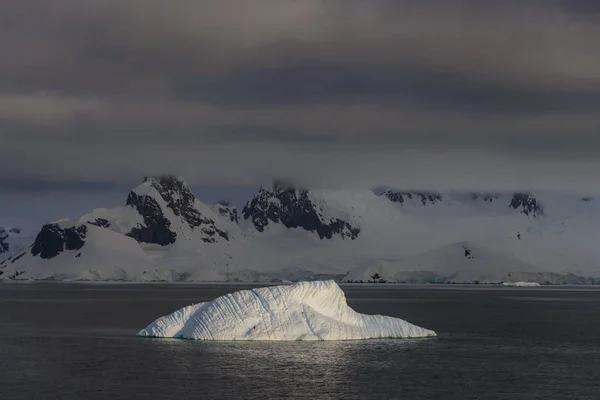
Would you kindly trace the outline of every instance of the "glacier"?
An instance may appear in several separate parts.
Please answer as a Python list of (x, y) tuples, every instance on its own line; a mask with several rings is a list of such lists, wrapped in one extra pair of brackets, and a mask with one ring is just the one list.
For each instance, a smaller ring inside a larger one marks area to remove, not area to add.
[(160, 338), (173, 338), (226, 341), (247, 340), (283, 341), (308, 340), (349, 340), (383, 338), (419, 338), (437, 336), (434, 331), (422, 328), (398, 318), (378, 315), (368, 315), (357, 313), (347, 305), (345, 294), (335, 281), (323, 281), (301, 282), (291, 285), (274, 286), (236, 292), (222, 296), (212, 301), (190, 305), (158, 319), (139, 332), (137, 336)]

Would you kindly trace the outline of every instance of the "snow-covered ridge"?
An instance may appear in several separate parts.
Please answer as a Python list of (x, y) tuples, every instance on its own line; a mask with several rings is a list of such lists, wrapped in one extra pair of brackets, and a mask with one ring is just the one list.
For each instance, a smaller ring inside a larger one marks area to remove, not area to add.
[(464, 193), (459, 192), (443, 194), (436, 192), (408, 191), (403, 191), (388, 189), (384, 189), (381, 194), (392, 202), (403, 206), (422, 207), (458, 205), (484, 206), (487, 204), (489, 210), (491, 205), (502, 208), (516, 211), (526, 216), (534, 218), (540, 217), (544, 215), (544, 206), (534, 194), (530, 193), (476, 193), (478, 192)]
[(147, 178), (130, 192), (124, 207), (96, 209), (74, 221), (63, 220), (48, 224), (22, 246), (15, 246), (14, 233), (8, 234), (9, 252), (0, 255), (0, 279), (223, 281), (270, 282), (332, 279), (354, 281), (434, 283), (499, 283), (505, 281), (529, 281), (547, 284), (592, 284), (600, 282), (600, 248), (597, 244), (597, 232), (600, 225), (600, 203), (587, 195), (557, 193), (493, 193), (401, 191), (301, 189), (280, 182), (258, 191), (241, 213), (234, 207), (224, 204), (207, 205), (198, 200), (183, 179), (169, 176)]
[(418, 327), (401, 319), (377, 315), (366, 315), (357, 313), (348, 306), (343, 292), (334, 281), (315, 281), (287, 285), (240, 291), (220, 297), (210, 302), (191, 305), (160, 318), (138, 333), (139, 336), (204, 340), (271, 340), (275, 341), (298, 340), (346, 340), (380, 338), (411, 338), (436, 336), (434, 331)]

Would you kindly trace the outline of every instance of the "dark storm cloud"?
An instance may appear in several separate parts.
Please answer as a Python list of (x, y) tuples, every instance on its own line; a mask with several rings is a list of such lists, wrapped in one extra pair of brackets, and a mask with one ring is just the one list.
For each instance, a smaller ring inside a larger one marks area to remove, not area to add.
[(174, 80), (173, 93), (175, 99), (189, 101), (211, 102), (226, 107), (252, 107), (311, 104), (315, 101), (348, 105), (365, 103), (391, 107), (417, 107), (442, 111), (535, 114), (554, 112), (572, 112), (584, 114), (598, 111), (600, 104), (600, 91), (583, 89), (579, 90), (558, 89), (551, 91), (488, 82), (446, 72), (412, 68), (388, 68), (356, 69), (340, 66), (304, 66), (286, 68), (249, 70), (244, 70), (218, 78), (186, 78)]
[(17, 179), (0, 179), (0, 191), (3, 195), (16, 193), (39, 194), (56, 191), (61, 192), (79, 192), (81, 191), (89, 193), (104, 193), (109, 192), (126, 193), (130, 187), (111, 182), (103, 182), (75, 181), (71, 180), (67, 181), (59, 181), (51, 182), (33, 177), (28, 177), (25, 179), (21, 177)]
[(181, 0), (169, 2), (154, 0), (8, 0), (0, 4), (0, 98), (0, 179), (39, 182), (91, 181), (118, 185), (137, 180), (146, 173), (176, 172), (199, 184), (257, 184), (274, 177), (289, 177), (309, 185), (375, 185), (383, 183), (416, 186), (544, 186), (597, 185), (599, 180), (587, 172), (600, 166), (600, 10), (596, 1), (354, 0)]

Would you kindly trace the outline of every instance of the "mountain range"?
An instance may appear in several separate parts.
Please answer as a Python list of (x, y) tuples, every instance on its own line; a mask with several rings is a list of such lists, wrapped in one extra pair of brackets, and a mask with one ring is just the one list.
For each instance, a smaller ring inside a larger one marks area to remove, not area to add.
[(15, 280), (236, 281), (289, 281), (334, 278), (346, 282), (491, 283), (522, 280), (552, 284), (587, 284), (600, 282), (600, 248), (596, 245), (600, 208), (594, 198), (554, 193), (443, 193), (387, 189), (369, 190), (308, 190), (279, 181), (259, 190), (241, 210), (224, 203), (208, 205), (198, 200), (184, 179), (172, 176), (147, 177), (128, 194), (123, 207), (95, 210), (75, 220), (58, 220), (45, 225), (25, 243), (27, 236), (12, 229), (0, 229), (0, 279)]

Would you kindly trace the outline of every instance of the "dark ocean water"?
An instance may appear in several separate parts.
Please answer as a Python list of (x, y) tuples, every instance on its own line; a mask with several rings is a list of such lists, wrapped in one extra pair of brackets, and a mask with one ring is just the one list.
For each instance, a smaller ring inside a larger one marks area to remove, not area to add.
[(437, 331), (439, 338), (419, 340), (380, 340), (341, 342), (242, 342), (226, 343), (147, 339), (135, 337), (136, 332), (158, 317), (187, 304), (210, 300), (220, 295), (247, 287), (214, 285), (54, 284), (0, 284), (0, 399), (367, 399), (600, 399), (600, 291), (595, 289), (553, 288), (489, 288), (442, 286), (420, 287), (416, 286), (373, 285), (343, 287), (351, 307), (360, 312), (395, 316)]

